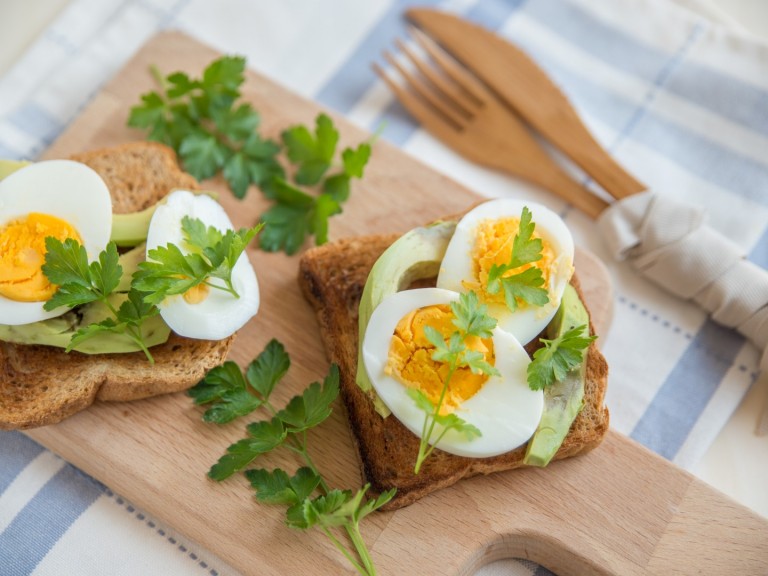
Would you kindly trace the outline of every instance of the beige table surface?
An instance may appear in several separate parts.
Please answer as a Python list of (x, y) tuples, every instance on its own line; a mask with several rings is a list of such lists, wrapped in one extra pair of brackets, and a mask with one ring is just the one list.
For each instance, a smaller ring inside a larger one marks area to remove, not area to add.
[[(768, 374), (762, 374), (702, 460), (691, 472), (706, 482), (763, 516), (768, 517), (768, 491), (766, 485), (768, 478), (768, 436), (758, 437), (754, 433), (758, 416), (768, 399)], [(69, 0), (0, 0), (0, 76), (24, 53), (28, 46), (34, 42), (38, 35), (68, 4)], [(768, 0), (669, 0), (703, 9), (732, 23), (768, 42)]]

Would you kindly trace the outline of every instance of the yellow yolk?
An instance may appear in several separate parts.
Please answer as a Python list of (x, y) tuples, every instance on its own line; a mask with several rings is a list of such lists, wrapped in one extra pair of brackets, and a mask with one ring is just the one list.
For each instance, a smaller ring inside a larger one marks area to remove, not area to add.
[(45, 260), (45, 238), (50, 236), (62, 241), (72, 238), (82, 243), (77, 231), (68, 223), (56, 217), (38, 213), (31, 213), (24, 217), (10, 222), (0, 229), (0, 295), (12, 300), (23, 302), (45, 301), (51, 298), (58, 288), (50, 283), (41, 270)]
[[(424, 327), (428, 325), (440, 332), (447, 340), (456, 329), (452, 322), (454, 317), (448, 305), (432, 305), (412, 311), (400, 320), (391, 341), (385, 373), (393, 376), (405, 386), (420, 389), (435, 405), (439, 400), (443, 385), (450, 369), (446, 363), (433, 360), (432, 355), (435, 349), (424, 333)], [(473, 374), (469, 368), (458, 368), (451, 377), (441, 413), (449, 413), (480, 390), (488, 377), (482, 374)], [(495, 359), (492, 339), (482, 339), (470, 335), (464, 342), (467, 347), (482, 353), (486, 361), (493, 365)]]
[[(483, 302), (504, 304), (504, 291), (502, 290), (495, 294), (489, 294), (486, 289), (491, 268), (494, 264), (499, 266), (510, 263), (514, 239), (519, 230), (520, 218), (487, 219), (478, 225), (475, 236), (475, 243), (471, 251), (474, 280), (462, 282), (466, 290), (474, 290)], [(550, 284), (550, 276), (554, 269), (553, 265), (555, 258), (554, 250), (548, 241), (542, 238), (542, 258), (536, 262), (526, 264), (506, 272), (503, 276), (508, 277), (535, 266), (541, 270), (545, 282), (543, 286), (546, 290)], [(541, 237), (535, 233), (531, 236), (535, 239)], [(517, 304), (525, 305), (524, 301)]]
[(191, 288), (184, 292), (183, 297), (186, 302), (190, 304), (198, 304), (204, 301), (208, 297), (210, 290), (209, 286), (205, 284), (201, 283)]

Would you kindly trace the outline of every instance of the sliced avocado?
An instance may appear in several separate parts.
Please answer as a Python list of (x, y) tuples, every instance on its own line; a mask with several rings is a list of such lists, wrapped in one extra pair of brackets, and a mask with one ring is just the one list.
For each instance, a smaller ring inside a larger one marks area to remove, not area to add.
[[(146, 241), (150, 222), (157, 207), (165, 203), (165, 197), (155, 204), (141, 211), (122, 214), (113, 214), (112, 219), (112, 227), (110, 240), (120, 247), (126, 247), (135, 246)], [(211, 191), (201, 191), (190, 191), (194, 194), (204, 194), (216, 199), (218, 198), (218, 193)]]
[[(546, 466), (557, 452), (568, 433), (573, 422), (583, 406), (586, 371), (586, 362), (582, 362), (577, 368), (568, 372), (562, 381), (557, 381), (544, 390), (544, 409), (538, 428), (529, 442), (523, 463), (533, 466)], [(575, 289), (569, 284), (565, 289), (559, 309), (547, 328), (547, 337), (553, 339), (578, 326), (589, 325), (589, 316)]]
[(32, 163), (28, 161), (19, 161), (3, 159), (0, 159), (0, 180), (1, 180), (20, 169)]
[(436, 276), (448, 245), (456, 226), (456, 222), (438, 222), (430, 226), (413, 229), (402, 236), (389, 247), (377, 260), (370, 272), (363, 291), (359, 307), (359, 331), (358, 364), (356, 382), (359, 387), (373, 398), (377, 412), (384, 417), (389, 415), (389, 410), (376, 395), (364, 366), (362, 354), (362, 344), (367, 326), (374, 309), (388, 296), (406, 288), (414, 281)]
[[(112, 317), (111, 312), (103, 303), (95, 302), (78, 308), (77, 312), (71, 311), (58, 317), (30, 324), (14, 326), (0, 325), (0, 340), (22, 344), (35, 344), (66, 348), (75, 332), (81, 327)], [(128, 353), (142, 350), (127, 335), (105, 332), (78, 345), (75, 350), (87, 354)], [(170, 329), (158, 314), (142, 323), (142, 334), (147, 348), (166, 342), (170, 334)], [(122, 294), (112, 294), (110, 298), (111, 305), (118, 307), (127, 297)]]
[(135, 246), (146, 241), (149, 225), (152, 217), (157, 207), (163, 200), (139, 212), (112, 215), (112, 227), (110, 240), (120, 247)]
[(143, 243), (120, 255), (119, 259), (119, 263), (123, 270), (121, 278), (115, 292), (129, 292), (132, 276), (138, 269), (138, 264), (146, 260), (146, 245)]

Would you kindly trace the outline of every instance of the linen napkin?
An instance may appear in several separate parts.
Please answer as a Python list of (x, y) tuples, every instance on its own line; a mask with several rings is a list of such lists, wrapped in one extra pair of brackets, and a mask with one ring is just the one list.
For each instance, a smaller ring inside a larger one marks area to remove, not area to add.
[[(429, 0), (416, 3), (404, 0), (300, 2), (173, 0), (74, 0), (0, 82), (0, 157), (35, 159), (64, 130), (105, 83), (147, 39), (162, 29), (177, 28), (225, 52), (245, 55), (251, 67), (373, 131), (385, 124), (384, 138), (489, 198), (511, 196), (544, 203), (563, 215), (578, 243), (604, 259), (614, 279), (616, 299), (613, 324), (602, 345), (612, 371), (607, 399), (614, 427), (679, 465), (690, 469), (701, 457), (758, 375), (758, 351), (738, 334), (713, 323), (696, 305), (684, 303), (641, 278), (629, 265), (613, 261), (592, 221), (559, 199), (521, 181), (478, 167), (460, 158), (422, 131), (397, 104), (369, 67), (405, 31), (401, 12), (412, 4), (429, 5), (456, 12), (515, 41), (538, 61), (570, 98), (592, 132), (624, 166), (665, 197), (698, 205), (707, 211), (710, 225), (741, 247), (756, 266), (768, 265), (768, 47), (666, 0)], [(196, 543), (187, 540), (19, 433), (0, 433), (0, 556), (4, 570), (13, 575), (78, 574), (229, 574), (235, 572)], [(483, 569), (484, 574), (547, 574), (546, 568), (511, 560)]]

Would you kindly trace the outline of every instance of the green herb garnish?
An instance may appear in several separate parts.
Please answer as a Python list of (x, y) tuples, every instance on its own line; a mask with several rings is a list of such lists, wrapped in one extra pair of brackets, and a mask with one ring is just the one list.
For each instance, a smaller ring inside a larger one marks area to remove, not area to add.
[[(115, 242), (110, 242), (97, 260), (89, 263), (86, 249), (71, 237), (62, 242), (52, 237), (46, 237), (46, 253), (42, 271), (52, 284), (58, 285), (57, 291), (44, 305), (44, 310), (53, 310), (62, 306), (70, 308), (98, 302), (104, 305), (113, 317), (81, 327), (72, 337), (66, 349), (67, 353), (89, 339), (105, 333), (125, 334), (142, 350), (150, 362), (154, 360), (145, 342), (142, 326), (149, 319), (159, 314), (158, 304), (170, 295), (181, 294), (201, 284), (230, 293), (234, 297), (239, 297), (232, 284), (232, 271), (239, 257), (260, 230), (261, 226), (237, 231), (229, 230), (223, 233), (212, 227), (206, 227), (200, 220), (185, 216), (182, 221), (182, 229), (188, 254), (183, 253), (177, 245), (170, 244), (149, 251), (149, 257), (155, 261), (140, 262), (124, 295), (118, 294), (123, 272)], [(211, 278), (221, 279), (223, 285), (211, 282)]]
[[(483, 359), (482, 353), (467, 348), (466, 339), (470, 336), (489, 339), (497, 323), (495, 319), (487, 315), (487, 306), (480, 303), (474, 290), (460, 295), (459, 300), (451, 303), (450, 307), (455, 317), (452, 322), (458, 330), (452, 333), (447, 342), (442, 333), (430, 326), (425, 326), (424, 332), (429, 341), (436, 347), (431, 359), (448, 364), (448, 371), (437, 403), (433, 404), (421, 390), (410, 387), (407, 392), (421, 410), (426, 413), (414, 472), (418, 474), (423, 463), (446, 433), (451, 429), (465, 435), (468, 440), (481, 436), (480, 430), (462, 419), (454, 413), (440, 414), (451, 379), (458, 368), (467, 367), (475, 374), (498, 375), (500, 371)], [(441, 431), (434, 441), (430, 444), (436, 425), (440, 425)]]
[(227, 423), (238, 417), (249, 414), (261, 406), (270, 395), (275, 385), (286, 373), (290, 365), (290, 359), (282, 344), (273, 339), (249, 366), (244, 375), (234, 361), (228, 361), (210, 370), (204, 379), (188, 392), (197, 404), (213, 404), (203, 415), (204, 421), (222, 424)]
[[(186, 247), (190, 252), (186, 254), (174, 243), (148, 250), (148, 260), (139, 264), (139, 270), (134, 277), (134, 287), (148, 293), (144, 300), (151, 304), (157, 304), (163, 301), (167, 296), (184, 293), (196, 286), (202, 284), (214, 289), (226, 291), (236, 298), (240, 298), (232, 283), (232, 272), (237, 260), (262, 227), (262, 224), (249, 229), (229, 230), (223, 233), (213, 227), (206, 227), (200, 220), (184, 216), (182, 220), (182, 232), (184, 236)], [(223, 281), (224, 285), (212, 282), (213, 277)]]
[(164, 78), (156, 68), (151, 68), (160, 89), (141, 95), (142, 104), (132, 107), (128, 121), (129, 126), (150, 130), (148, 138), (170, 145), (179, 154), (185, 170), (200, 181), (222, 172), (235, 196), (243, 199), (250, 184), (262, 185), (270, 180), (273, 175), (283, 175), (283, 170), (276, 159), (280, 147), (275, 141), (262, 139), (257, 132), (260, 122), (260, 114), (248, 103), (239, 103), (246, 62), (244, 58), (225, 56), (214, 61), (204, 70), (201, 78), (192, 78), (184, 72), (175, 72)]
[(81, 328), (73, 335), (66, 349), (67, 353), (83, 342), (105, 332), (127, 335), (145, 354), (150, 363), (155, 362), (145, 343), (141, 328), (143, 322), (159, 313), (157, 307), (144, 301), (145, 294), (133, 287), (129, 291), (126, 299), (117, 309), (110, 297), (117, 290), (123, 271), (115, 243), (110, 242), (97, 261), (89, 263), (85, 248), (70, 237), (63, 242), (48, 236), (45, 240), (46, 253), (42, 271), (51, 283), (58, 285), (57, 291), (44, 305), (45, 310), (53, 310), (62, 306), (69, 308), (100, 301), (114, 317)]
[(542, 271), (537, 267), (531, 267), (517, 273), (506, 276), (504, 274), (521, 266), (539, 261), (542, 257), (542, 240), (531, 238), (535, 228), (530, 211), (527, 207), (523, 207), (518, 233), (514, 238), (510, 261), (506, 264), (500, 265), (494, 264), (489, 271), (487, 290), (489, 294), (496, 294), (503, 288), (507, 307), (514, 312), (518, 307), (518, 299), (534, 306), (542, 306), (550, 302), (547, 290), (541, 287), (544, 283)]
[(581, 364), (586, 350), (591, 342), (595, 340), (596, 336), (588, 336), (588, 326), (584, 324), (573, 328), (552, 340), (541, 338), (540, 341), (545, 345), (533, 353), (533, 359), (527, 370), (527, 378), (530, 389), (537, 390), (547, 388), (556, 381), (562, 381), (568, 372)]
[[(279, 342), (273, 339), (243, 374), (234, 362), (228, 362), (213, 370), (189, 392), (197, 404), (214, 403), (213, 407), (204, 413), (204, 420), (223, 423), (261, 408), (267, 412), (269, 418), (248, 424), (246, 437), (228, 447), (227, 452), (211, 467), (208, 476), (220, 482), (251, 465), (257, 458), (282, 446), (299, 455), (303, 464), (292, 476), (282, 469), (269, 470), (254, 468), (244, 471), (258, 500), (265, 503), (287, 506), (286, 525), (297, 529), (320, 528), (361, 575), (375, 575), (375, 567), (360, 532), (360, 523), (364, 517), (385, 505), (395, 495), (395, 490), (384, 492), (375, 499), (365, 500), (369, 484), (356, 491), (331, 489), (314, 463), (307, 448), (307, 431), (319, 425), (329, 417), (339, 391), (339, 373), (336, 365), (332, 365), (324, 381), (311, 383), (300, 395), (294, 396), (282, 410), (272, 404), (270, 397), (277, 383), (288, 370), (290, 359)], [(338, 527), (345, 530), (352, 546), (347, 545), (335, 534)]]
[[(205, 179), (221, 173), (236, 197), (243, 198), (251, 184), (256, 185), (274, 204), (261, 216), (261, 221), (270, 224), (260, 238), (260, 247), (266, 251), (284, 251), (288, 254), (296, 253), (308, 236), (314, 235), (318, 246), (328, 240), (328, 218), (342, 211), (341, 205), (349, 198), (351, 179), (361, 177), (372, 152), (370, 142), (363, 142), (355, 148), (345, 148), (336, 160), (339, 134), (330, 117), (322, 113), (317, 116), (314, 132), (304, 125), (292, 126), (281, 133), (281, 143), (263, 138), (258, 133), (261, 118), (249, 103), (241, 101), (241, 86), (244, 81), (245, 58), (225, 56), (211, 63), (197, 80), (180, 71), (163, 78), (157, 69), (151, 69), (161, 89), (141, 95), (142, 104), (132, 107), (128, 121), (130, 126), (149, 130), (149, 139), (163, 142), (176, 150), (186, 171), (198, 179)], [(281, 162), (280, 151), (285, 151), (285, 165)]]

